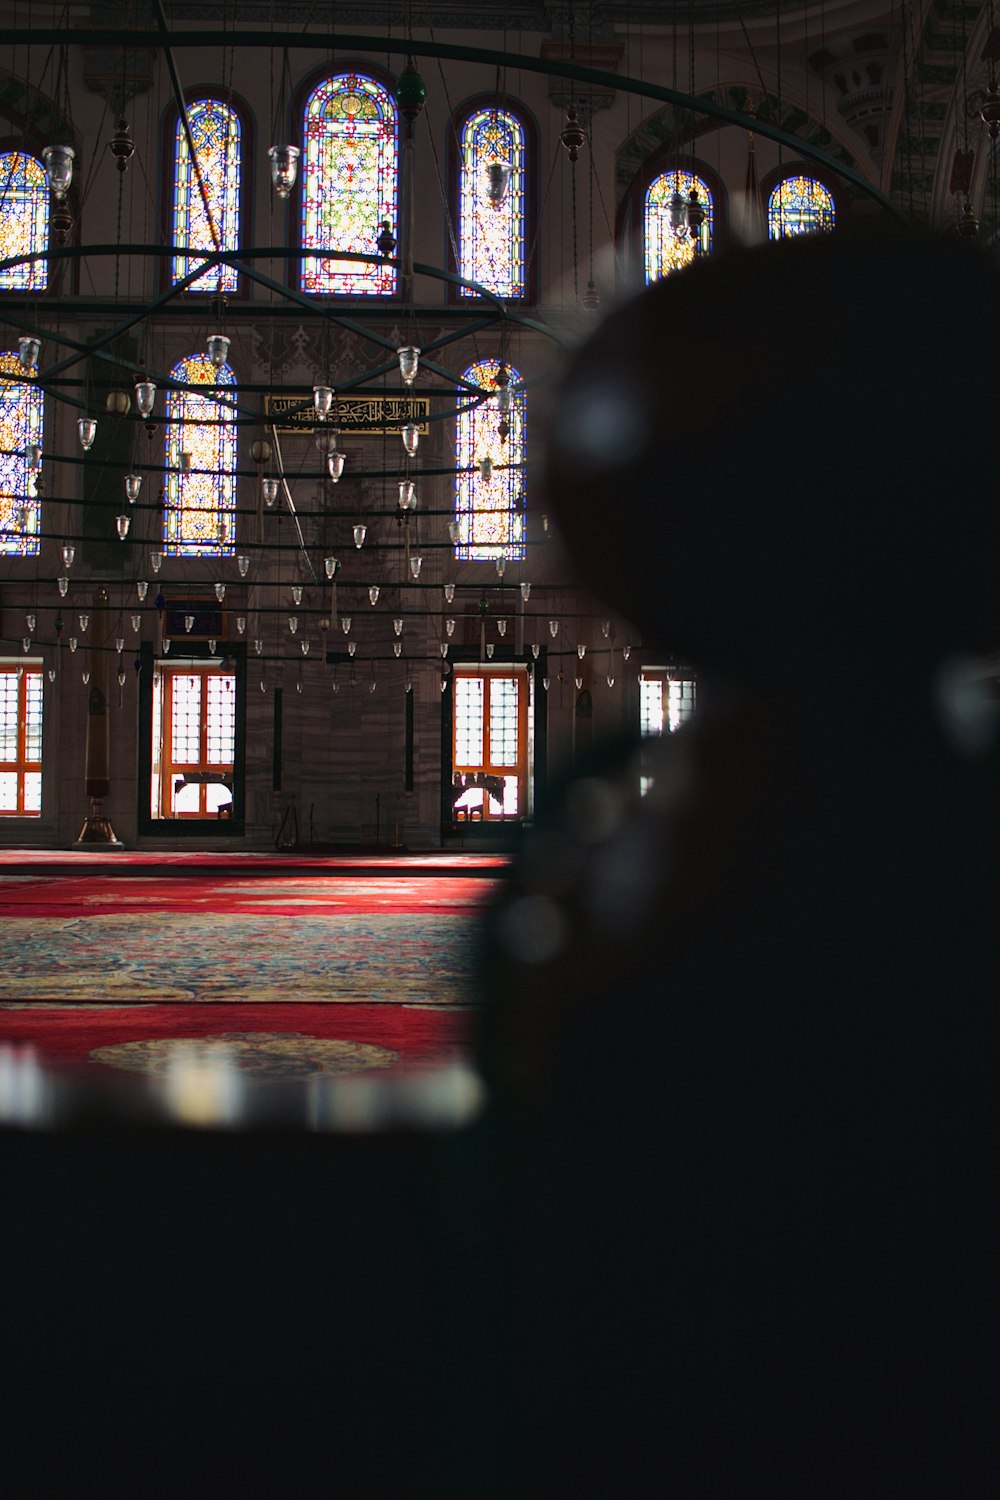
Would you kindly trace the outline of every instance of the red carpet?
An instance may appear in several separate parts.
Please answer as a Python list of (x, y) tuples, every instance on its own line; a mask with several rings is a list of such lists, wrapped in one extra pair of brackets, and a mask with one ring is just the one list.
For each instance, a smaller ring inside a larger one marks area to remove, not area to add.
[(464, 1055), (470, 1018), (463, 1013), (406, 1009), (394, 1006), (306, 1005), (285, 1004), (276, 1014), (275, 1007), (249, 1004), (240, 1006), (202, 1004), (94, 1009), (85, 1007), (4, 1009), (0, 1014), (0, 1044), (32, 1045), (46, 1064), (86, 1064), (90, 1070), (102, 1066), (90, 1060), (92, 1050), (116, 1044), (155, 1040), (269, 1032), (315, 1038), (360, 1042), (390, 1049), (399, 1055), (399, 1065)]

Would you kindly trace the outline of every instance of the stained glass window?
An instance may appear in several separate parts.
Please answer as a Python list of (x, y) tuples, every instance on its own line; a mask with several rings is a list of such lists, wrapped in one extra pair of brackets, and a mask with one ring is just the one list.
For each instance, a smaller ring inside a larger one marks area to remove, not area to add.
[(835, 225), (835, 205), (831, 194), (820, 181), (804, 175), (793, 175), (780, 181), (770, 195), (768, 203), (768, 234), (770, 239), (833, 231)]
[[(302, 178), (301, 248), (375, 253), (382, 224), (386, 222), (393, 237), (398, 239), (397, 204), (397, 112), (389, 92), (373, 79), (353, 72), (325, 79), (311, 94), (306, 102)], [(391, 295), (396, 291), (396, 268), (382, 264), (311, 258), (302, 260), (301, 290), (320, 294)]]
[[(172, 209), (172, 244), (210, 251), (217, 249), (230, 251), (238, 249), (241, 179), (241, 129), (238, 114), (221, 101), (207, 97), (189, 105), (187, 115), (201, 173), (204, 195), (199, 185), (182, 120), (178, 118), (174, 140), (174, 187)], [(234, 268), (223, 264), (209, 269), (188, 288), (198, 293), (236, 292), (239, 278)], [(175, 283), (196, 268), (198, 259), (177, 255), (172, 261), (172, 278)], [(218, 241), (216, 245), (206, 208), (207, 199)]]
[[(39, 253), (48, 249), (49, 195), (47, 174), (42, 164), (31, 155), (16, 151), (0, 155), (0, 259)], [(44, 290), (48, 283), (48, 265), (44, 259), (10, 267), (0, 272), (0, 290)]]
[[(683, 170), (670, 170), (656, 177), (647, 190), (644, 202), (644, 261), (646, 282), (651, 283), (691, 263), (698, 254), (707, 255), (712, 251), (714, 210), (713, 196), (704, 180)], [(697, 193), (696, 201), (706, 215), (694, 237), (688, 225), (687, 214), (692, 203), (692, 193)]]
[[(469, 117), (462, 131), (459, 200), (460, 274), (504, 298), (515, 299), (525, 296), (525, 130), (516, 117), (506, 110), (490, 108), (478, 110)], [(503, 175), (495, 169), (505, 167), (511, 170), (502, 198), (495, 202), (491, 195), (491, 167), (494, 186)], [(476, 296), (472, 288), (461, 288), (461, 296)]]
[(179, 362), (171, 372), (173, 380), (186, 384), (214, 388), (216, 395), (203, 395), (194, 391), (171, 391), (167, 399), (165, 512), (163, 525), (164, 551), (172, 556), (230, 556), (234, 553), (235, 533), (237, 431), (232, 397), (223, 395), (224, 388), (235, 386), (235, 376), (227, 364), (217, 368), (205, 355), (192, 355)]
[(37, 480), (41, 449), (43, 417), (43, 394), (36, 385), (24, 382), (19, 354), (4, 351), (0, 356), (0, 555), (36, 556), (40, 549), (40, 508), (37, 496)]
[[(500, 558), (518, 560), (524, 557), (524, 520), (525, 498), (524, 475), (526, 402), (517, 371), (507, 365), (511, 395), (511, 410), (505, 414), (498, 407), (500, 361), (484, 358), (465, 371), (464, 379), (490, 393), (489, 398), (473, 405), (471, 397), (457, 419), (455, 518), (460, 532), (454, 548), (456, 559), (478, 561)], [(501, 434), (504, 425), (509, 429), (505, 438)]]

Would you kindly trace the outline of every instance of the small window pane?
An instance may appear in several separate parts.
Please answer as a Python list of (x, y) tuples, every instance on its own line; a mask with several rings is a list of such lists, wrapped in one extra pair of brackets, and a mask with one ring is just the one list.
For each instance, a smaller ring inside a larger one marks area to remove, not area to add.
[(783, 179), (771, 193), (768, 205), (768, 232), (771, 239), (832, 231), (835, 227), (835, 205), (831, 194), (820, 181), (804, 175), (796, 175)]
[[(644, 205), (644, 248), (645, 278), (648, 284), (692, 263), (697, 254), (706, 255), (712, 251), (714, 222), (714, 201), (707, 184), (703, 179), (681, 170), (672, 170), (659, 175), (648, 187)], [(678, 212), (678, 204), (685, 209), (692, 201), (692, 193), (706, 214), (697, 236), (691, 237), (685, 217)]]
[[(42, 164), (31, 155), (16, 151), (0, 155), (0, 259), (43, 253), (48, 247), (49, 209), (49, 190), (47, 174)], [(37, 291), (48, 286), (48, 263), (43, 259), (12, 266), (0, 272), (0, 290)]]
[[(188, 246), (207, 251), (219, 250), (234, 251), (238, 248), (241, 180), (241, 131), (238, 113), (218, 99), (201, 99), (188, 106), (187, 117), (201, 174), (201, 184), (193, 164), (182, 119), (177, 120), (174, 143), (175, 164), (172, 243), (176, 246)], [(232, 266), (222, 265), (207, 270), (190, 285), (188, 291), (235, 293), (238, 289), (238, 274)], [(171, 265), (174, 283), (197, 268), (197, 258), (175, 256)]]

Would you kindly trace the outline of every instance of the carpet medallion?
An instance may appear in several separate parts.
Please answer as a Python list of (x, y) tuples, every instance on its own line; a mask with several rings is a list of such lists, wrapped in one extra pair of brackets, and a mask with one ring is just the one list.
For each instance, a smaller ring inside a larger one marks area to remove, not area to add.
[(478, 927), (464, 916), (435, 913), (338, 913), (336, 917), (219, 915), (164, 910), (38, 919), (7, 915), (0, 929), (0, 1001), (53, 1001), (173, 1003), (248, 1002), (323, 1002), (448, 1008), (476, 1003), (475, 960)]
[(207, 1038), (178, 1037), (131, 1041), (97, 1048), (91, 1051), (90, 1060), (113, 1067), (155, 1075), (169, 1075), (179, 1069), (209, 1072), (220, 1067), (269, 1081), (298, 1080), (317, 1075), (336, 1076), (390, 1066), (399, 1061), (399, 1054), (376, 1044), (340, 1039), (325, 1039), (293, 1033), (226, 1032)]

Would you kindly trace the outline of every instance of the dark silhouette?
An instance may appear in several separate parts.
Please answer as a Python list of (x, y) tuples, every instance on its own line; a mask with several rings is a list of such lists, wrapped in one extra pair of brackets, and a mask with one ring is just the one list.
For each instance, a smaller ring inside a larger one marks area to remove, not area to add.
[[(1000, 516), (995, 475), (995, 329), (1000, 328), (1000, 282), (985, 258), (961, 245), (888, 234), (782, 242), (671, 276), (610, 317), (576, 356), (555, 403), (549, 438), (549, 491), (567, 543), (591, 583), (642, 628), (653, 661), (681, 655), (699, 667), (699, 715), (680, 735), (647, 751), (613, 750), (549, 802), (492, 919), (481, 1058), (492, 1088), (495, 1262), (485, 1303), (502, 1329), (493, 1377), (510, 1414), (504, 1482), (551, 1494), (818, 1497), (986, 1495), (997, 1486), (995, 1188), (1000, 774), (987, 653), (1000, 645)], [(654, 789), (639, 798), (640, 768)]]

